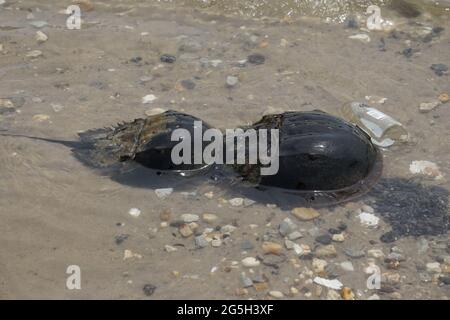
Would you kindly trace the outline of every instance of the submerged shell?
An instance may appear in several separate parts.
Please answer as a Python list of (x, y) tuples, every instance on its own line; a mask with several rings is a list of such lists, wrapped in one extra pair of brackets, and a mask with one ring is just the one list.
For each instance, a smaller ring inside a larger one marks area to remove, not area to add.
[[(171, 141), (172, 132), (176, 129), (186, 129), (193, 137), (194, 125), (194, 121), (200, 121), (200, 119), (190, 115), (174, 111), (167, 111), (163, 113), (121, 124), (116, 127), (92, 130), (79, 134), (81, 140), (86, 147), (74, 151), (77, 158), (90, 165), (99, 168), (107, 168), (121, 162), (132, 160), (148, 168), (159, 170), (177, 170), (182, 171), (196, 170), (205, 166), (202, 164), (174, 164), (171, 159), (171, 154), (172, 148), (180, 141)], [(203, 122), (203, 131), (210, 128), (207, 124)], [(192, 140), (191, 150), (194, 150)], [(191, 157), (191, 163), (195, 162)]]
[(339, 202), (366, 192), (374, 185), (381, 173), (382, 167), (382, 159), (378, 148), (372, 144), (369, 136), (359, 128), (343, 120), (320, 111), (311, 112), (288, 112), (281, 114), (265, 116), (250, 127), (254, 129), (279, 129), (279, 171), (274, 175), (260, 176), (260, 164), (235, 165), (235, 167), (244, 179), (259, 185), (284, 189), (288, 192), (298, 193), (311, 202), (326, 198), (328, 202)]

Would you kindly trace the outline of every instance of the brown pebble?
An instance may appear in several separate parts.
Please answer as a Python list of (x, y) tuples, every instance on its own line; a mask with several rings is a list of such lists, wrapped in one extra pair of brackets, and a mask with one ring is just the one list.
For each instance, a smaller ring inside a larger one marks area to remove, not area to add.
[(450, 99), (449, 94), (445, 93), (443, 93), (439, 95), (438, 99), (439, 99), (441, 103), (445, 103), (449, 101)]
[(345, 300), (355, 300), (355, 296), (352, 290), (348, 287), (343, 287), (341, 291), (341, 297)]
[(265, 254), (272, 254), (279, 255), (281, 254), (283, 249), (282, 245), (279, 244), (274, 242), (265, 242), (262, 244), (262, 248)]

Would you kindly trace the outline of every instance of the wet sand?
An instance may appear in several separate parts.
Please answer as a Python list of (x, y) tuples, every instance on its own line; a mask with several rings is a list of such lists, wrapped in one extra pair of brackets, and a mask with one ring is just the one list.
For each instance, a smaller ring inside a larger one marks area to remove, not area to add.
[[(66, 16), (59, 13), (65, 6), (47, 1), (14, 3), (0, 13), (0, 98), (24, 97), (24, 103), (0, 114), (0, 129), (40, 137), (75, 140), (79, 131), (107, 126), (145, 116), (145, 112), (154, 108), (172, 109), (192, 114), (219, 128), (233, 128), (256, 121), (266, 112), (321, 110), (337, 115), (344, 102), (385, 99), (385, 103), (370, 102), (373, 106), (402, 122), (411, 134), (412, 142), (384, 150), (384, 178), (410, 178), (409, 164), (417, 159), (437, 163), (444, 178), (438, 180), (422, 177), (423, 184), (450, 188), (449, 102), (428, 113), (419, 113), (419, 104), (436, 100), (440, 93), (450, 93), (449, 74), (438, 76), (429, 66), (439, 63), (450, 65), (450, 38), (448, 18), (419, 20), (426, 26), (445, 28), (430, 39), (414, 36), (420, 26), (407, 26), (411, 20), (399, 20), (398, 33), (368, 32), (306, 18), (294, 22), (281, 19), (256, 20), (207, 14), (185, 7), (166, 9), (143, 4), (137, 11), (131, 4), (99, 4), (85, 14), (81, 30), (66, 30)], [(300, 221), (289, 212), (294, 206), (268, 205), (275, 197), (246, 206), (233, 206), (227, 200), (241, 196), (206, 180), (198, 185), (162, 180), (159, 187), (174, 187), (174, 192), (165, 199), (158, 198), (153, 189), (135, 187), (115, 181), (81, 164), (66, 146), (28, 139), (2, 136), (0, 140), (0, 298), (93, 299), (147, 299), (142, 289), (145, 284), (157, 286), (150, 299), (195, 299), (270, 298), (269, 291), (280, 291), (289, 299), (324, 299), (341, 296), (339, 292), (312, 283), (313, 277), (336, 278), (353, 291), (357, 299), (366, 299), (376, 294), (382, 299), (448, 299), (450, 286), (441, 283), (450, 271), (448, 234), (403, 237), (393, 243), (382, 243), (379, 237), (392, 228), (388, 221), (381, 219), (377, 228), (362, 226), (357, 211), (372, 203), (369, 196), (332, 208), (319, 209), (320, 217), (310, 221)], [(234, 225), (237, 229), (223, 239), (220, 247), (195, 248), (194, 236), (183, 238), (175, 227), (161, 227), (161, 212), (171, 211), (172, 222), (187, 213), (199, 215), (210, 212), (219, 218), (210, 225), (200, 219), (199, 228)], [(327, 261), (327, 269), (313, 271), (312, 259), (301, 259), (291, 250), (287, 250), (277, 227), (287, 216), (295, 222), (303, 236), (294, 242), (311, 246), (314, 258)], [(263, 264), (253, 269), (256, 275), (260, 269), (265, 275), (264, 285), (242, 289), (240, 272), (252, 273), (240, 263), (244, 257), (258, 257), (277, 268)], [(344, 242), (333, 242), (336, 253), (323, 258), (316, 254), (321, 245), (316, 239), (341, 223), (347, 226)], [(365, 269), (372, 262), (379, 266), (384, 276), (382, 290), (367, 290)], [(81, 290), (68, 290), (66, 269), (70, 264), (81, 267)], [(281, 243), (283, 255), (263, 255), (262, 241)], [(264, 54), (264, 65), (240, 64), (253, 53)], [(356, 246), (366, 252), (363, 258), (350, 257), (345, 252)], [(160, 56), (166, 53), (178, 57), (174, 64), (161, 63)], [(367, 32), (371, 40), (368, 44), (348, 36)], [(398, 265), (384, 259), (392, 252), (402, 255)], [(36, 30), (44, 32), (49, 39), (39, 45), (35, 39)], [(239, 83), (232, 88), (226, 87), (226, 77), (238, 76)], [(153, 103), (143, 104), (141, 99), (150, 93), (158, 97)], [(28, 23), (41, 20), (48, 21), (48, 26), (38, 29)], [(344, 270), (339, 264), (350, 260), (355, 271)], [(141, 256), (124, 260), (124, 250), (129, 250)], [(179, 83), (190, 79), (196, 86), (189, 90)], [(127, 213), (132, 208), (139, 208), (142, 214), (136, 218)], [(115, 237), (127, 233), (128, 239), (116, 245)], [(42, 56), (26, 57), (31, 50), (41, 50)], [(408, 58), (401, 52), (412, 47), (414, 54)], [(253, 249), (244, 249), (242, 242), (253, 243)], [(178, 251), (167, 252), (164, 245), (174, 246)], [(378, 256), (372, 249), (381, 249), (385, 257)], [(31, 10), (35, 18), (26, 19)]]

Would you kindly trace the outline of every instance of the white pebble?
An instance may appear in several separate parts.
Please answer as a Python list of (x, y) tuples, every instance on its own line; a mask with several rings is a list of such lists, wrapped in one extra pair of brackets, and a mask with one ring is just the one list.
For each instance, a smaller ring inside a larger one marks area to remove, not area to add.
[(173, 192), (173, 188), (162, 188), (158, 189), (155, 189), (155, 192), (158, 198), (163, 199), (167, 197)]
[(142, 103), (145, 104), (152, 103), (158, 98), (155, 95), (151, 94), (147, 95), (142, 98)]
[(342, 289), (343, 285), (339, 280), (335, 279), (331, 280), (319, 277), (315, 277), (313, 281), (317, 284), (320, 285), (324, 286), (331, 289), (338, 290)]
[(184, 221), (182, 222), (188, 223), (195, 222), (199, 220), (199, 216), (194, 214), (183, 214), (182, 213), (181, 218)]
[(379, 222), (379, 218), (373, 214), (367, 212), (363, 212), (357, 217), (359, 217), (361, 224), (368, 226), (377, 226)]
[(246, 257), (248, 258), (244, 258), (241, 262), (243, 266), (248, 268), (257, 267), (260, 265), (260, 261), (253, 257)]
[(142, 211), (137, 208), (132, 208), (129, 210), (129, 214), (134, 217), (138, 217), (141, 213), (141, 212)]

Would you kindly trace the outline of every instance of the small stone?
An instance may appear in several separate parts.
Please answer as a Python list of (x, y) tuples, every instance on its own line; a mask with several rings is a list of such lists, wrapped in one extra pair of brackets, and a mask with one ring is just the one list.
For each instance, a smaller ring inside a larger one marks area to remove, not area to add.
[(194, 214), (182, 214), (181, 216), (181, 220), (182, 220), (186, 223), (196, 222), (199, 221), (199, 216)]
[(433, 101), (431, 102), (425, 103), (420, 103), (419, 107), (419, 111), (422, 113), (427, 113), (433, 110), (438, 107), (441, 103), (440, 101)]
[(440, 273), (442, 272), (441, 268), (440, 263), (436, 262), (426, 263), (426, 268), (427, 272), (432, 273)]
[(345, 300), (355, 300), (355, 296), (351, 288), (345, 287), (341, 289), (341, 297)]
[(141, 259), (142, 257), (142, 255), (135, 253), (134, 253), (130, 250), (124, 250), (124, 253), (123, 260), (134, 259), (132, 258)]
[(369, 300), (380, 300), (380, 296), (376, 294), (374, 294), (370, 296), (366, 299)]
[(260, 265), (260, 261), (253, 257), (246, 257), (248, 258), (244, 258), (241, 262), (243, 266), (249, 268), (258, 267)]
[(443, 94), (440, 94), (438, 98), (441, 103), (448, 103), (446, 102), (450, 101), (450, 99), (449, 94), (445, 93), (441, 93)]
[(312, 208), (294, 208), (291, 212), (294, 216), (301, 220), (306, 221), (312, 220), (320, 216), (320, 213), (316, 210)]
[(221, 227), (220, 232), (226, 234), (230, 234), (234, 232), (234, 231), (238, 228), (232, 225), (226, 225)]
[(140, 210), (137, 208), (131, 208), (128, 213), (132, 216), (135, 217), (139, 217), (140, 213), (141, 215), (141, 210)]
[(271, 297), (278, 299), (280, 299), (284, 297), (284, 294), (282, 292), (278, 291), (270, 291), (269, 294)]
[(254, 245), (248, 240), (244, 240), (241, 244), (241, 249), (244, 250), (250, 250), (254, 249)]
[(205, 192), (204, 196), (209, 199), (213, 199), (214, 197), (214, 193), (211, 191), (206, 193)]
[(168, 63), (170, 64), (175, 62), (176, 61), (176, 57), (172, 55), (168, 54), (164, 54), (160, 56), (160, 61), (164, 63)]
[(370, 36), (366, 34), (364, 34), (360, 33), (362, 34), (358, 34), (354, 35), (348, 37), (351, 39), (357, 40), (367, 43), (369, 43), (371, 40)]
[(325, 268), (328, 264), (327, 261), (321, 259), (313, 258), (312, 265), (313, 271), (318, 274), (321, 274), (325, 272)]
[(447, 73), (448, 69), (448, 66), (444, 64), (440, 63), (438, 64), (432, 64), (430, 68), (434, 71), (436, 75), (441, 76), (442, 76)]
[(380, 249), (371, 249), (367, 251), (369, 257), (376, 258), (374, 259), (379, 259), (384, 257), (384, 254), (382, 250)]
[(345, 271), (352, 272), (354, 271), (354, 267), (352, 263), (350, 262), (352, 261), (345, 261), (340, 263), (340, 267)]
[(156, 189), (154, 190), (158, 198), (162, 199), (166, 198), (173, 192), (173, 188), (159, 188), (161, 189)]
[(199, 248), (203, 248), (208, 246), (209, 244), (209, 243), (204, 235), (200, 235), (200, 236), (195, 237), (195, 245)]
[(251, 278), (247, 277), (245, 272), (242, 272), (240, 276), (241, 283), (244, 288), (250, 287), (253, 286), (253, 282)]
[(295, 295), (299, 294), (299, 290), (297, 288), (293, 287), (291, 287), (290, 290), (291, 295)]
[(127, 234), (120, 234), (115, 237), (115, 243), (118, 245), (122, 244), (127, 238), (128, 240), (129, 235)]
[(186, 89), (188, 90), (192, 90), (194, 89), (196, 85), (195, 82), (189, 79), (185, 80), (180, 81), (181, 86)]
[(332, 241), (337, 242), (343, 242), (345, 241), (345, 237), (344, 234), (340, 233), (341, 234), (333, 234), (332, 237)]
[(363, 212), (357, 216), (359, 217), (361, 224), (363, 224), (364, 225), (374, 227), (372, 226), (377, 226), (379, 222), (379, 218), (373, 214), (371, 213), (365, 212)]
[(36, 28), (42, 28), (48, 25), (48, 22), (44, 21), (40, 21), (42, 20), (38, 21), (33, 21), (29, 22), (30, 25)]
[(335, 279), (331, 280), (324, 278), (319, 277), (315, 277), (313, 280), (313, 282), (319, 285), (324, 286), (331, 289), (336, 290), (341, 290), (343, 286), (343, 285), (339, 280)]
[(234, 198), (227, 201), (233, 206), (242, 206), (244, 202), (244, 199), (242, 198)]
[(294, 231), (297, 227), (298, 226), (294, 223), (293, 223), (291, 219), (287, 218), (286, 218), (280, 223), (279, 227), (279, 231), (282, 236), (287, 236), (285, 235), (289, 234)]
[(31, 50), (33, 51), (29, 51), (26, 55), (28, 57), (32, 58), (36, 58), (42, 56), (42, 51), (38, 50)]
[(48, 36), (40, 30), (36, 32), (36, 34), (35, 38), (38, 43), (42, 43), (47, 41), (48, 40)]
[(218, 219), (217, 215), (208, 213), (204, 213), (202, 216), (202, 220), (207, 223), (209, 224), (213, 224), (214, 222), (218, 220)]
[(361, 209), (363, 212), (372, 213), (372, 214), (374, 213), (374, 209), (370, 206), (366, 205), (363, 205), (361, 208)]
[(280, 41), (280, 47), (287, 47), (289, 43), (286, 39), (282, 38)]
[(166, 109), (160, 108), (153, 108), (145, 111), (145, 115), (149, 116), (153, 116), (156, 115), (161, 114), (167, 111)]
[(219, 59), (214, 59), (216, 60), (211, 60), (210, 62), (213, 67), (218, 67), (223, 61)]
[(350, 257), (356, 259), (361, 258), (365, 256), (365, 254), (364, 250), (353, 248), (345, 248), (344, 251), (345, 254)]
[(238, 77), (234, 76), (227, 76), (226, 80), (226, 84), (228, 87), (232, 87), (236, 86), (239, 82), (239, 81)]
[(443, 178), (443, 176), (438, 166), (434, 163), (429, 161), (424, 160), (420, 160), (418, 161), (413, 161), (410, 165), (409, 169), (412, 174), (418, 174), (434, 178), (434, 179), (438, 180)]
[(94, 5), (92, 4), (91, 0), (76, 0), (75, 3), (76, 4), (80, 6), (81, 11), (86, 12), (92, 11), (94, 9)]
[(332, 245), (327, 245), (319, 247), (315, 251), (315, 256), (319, 258), (324, 257), (322, 258), (331, 257), (329, 258), (338, 256), (337, 255), (337, 253), (335, 247)]
[(288, 239), (294, 241), (292, 240), (296, 240), (301, 238), (304, 236), (298, 231), (294, 231), (288, 234)]
[(142, 98), (142, 103), (145, 104), (153, 103), (157, 98), (155, 95), (151, 94), (147, 95)]
[(328, 290), (326, 299), (329, 300), (341, 300), (341, 295), (335, 290)]
[(150, 296), (154, 294), (154, 293), (157, 288), (157, 287), (151, 284), (146, 284), (145, 286), (144, 284), (143, 291), (146, 296)]
[(300, 244), (294, 243), (293, 248), (294, 252), (300, 257), (309, 257), (311, 253), (311, 249), (308, 245), (304, 244)]
[(222, 244), (222, 242), (220, 238), (216, 237), (211, 241), (212, 248), (213, 247), (220, 247)]
[(279, 255), (281, 254), (283, 249), (282, 245), (279, 244), (274, 242), (263, 242), (262, 247), (263, 252), (266, 254), (272, 254)]
[(330, 244), (332, 241), (332, 237), (328, 234), (324, 234), (315, 238), (315, 241), (321, 244), (326, 245)]
[(264, 55), (260, 54), (252, 54), (247, 57), (247, 62), (248, 62), (252, 64), (259, 65), (264, 63), (265, 62), (265, 58)]
[(180, 226), (179, 230), (178, 230), (182, 236), (186, 238), (191, 236), (193, 233), (192, 229), (186, 224), (182, 224), (184, 225)]
[(170, 253), (173, 252), (177, 251), (178, 249), (176, 247), (168, 245), (165, 245), (164, 247), (166, 252)]

